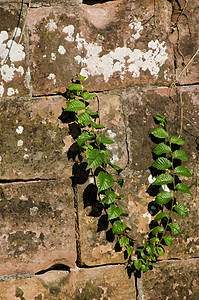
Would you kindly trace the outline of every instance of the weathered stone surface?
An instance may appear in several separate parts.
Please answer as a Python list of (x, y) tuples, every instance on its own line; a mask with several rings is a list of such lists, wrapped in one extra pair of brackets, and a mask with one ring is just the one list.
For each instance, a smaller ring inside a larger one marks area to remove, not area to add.
[[(173, 66), (171, 45), (168, 39), (171, 9), (171, 5), (166, 1), (158, 0), (154, 9), (154, 4), (151, 0), (127, 2), (122, 1), (112, 1), (100, 4), (92, 5), (82, 5), (78, 8), (62, 6), (34, 8), (30, 10), (29, 21), (29, 27), (31, 46), (31, 74), (33, 78), (33, 91), (34, 95), (50, 94), (63, 90), (75, 74), (81, 74), (89, 78), (85, 82), (85, 87), (91, 90), (104, 90), (118, 88), (140, 84), (140, 85), (160, 83), (167, 84), (171, 81)], [(161, 27), (161, 35), (158, 34)]]
[(64, 300), (85, 300), (104, 299), (116, 300), (114, 299), (123, 300), (132, 300), (136, 299), (135, 287), (133, 278), (129, 279), (123, 266), (108, 266), (104, 267), (101, 267), (89, 269), (74, 269), (69, 273), (62, 271), (51, 271), (44, 274), (27, 279), (17, 280), (9, 282), (0, 282), (0, 299), (9, 300), (17, 300), (16, 294), (23, 296), (27, 300), (33, 299), (36, 300), (53, 300), (57, 299)]
[[(30, 99), (23, 101), (15, 99), (9, 101), (3, 100), (0, 103), (0, 126), (1, 130), (0, 139), (1, 144), (0, 157), (0, 175), (1, 179), (23, 179), (44, 178), (67, 177), (71, 176), (71, 166), (68, 161), (68, 149), (72, 143), (72, 139), (68, 132), (68, 125), (61, 122), (58, 118), (62, 113), (62, 107), (66, 107), (65, 98), (61, 97), (42, 97), (44, 98)], [(63, 122), (68, 122), (68, 119)]]
[[(123, 261), (123, 254), (115, 252), (115, 243), (111, 243), (112, 237), (110, 227), (107, 227), (107, 219), (101, 205), (98, 202), (96, 198), (96, 191), (91, 177), (86, 183), (81, 180), (84, 175), (80, 171), (77, 175), (77, 193), (79, 213), (80, 240), (81, 260), (81, 265), (98, 265), (108, 263), (119, 262)], [(125, 168), (128, 162), (128, 155), (126, 147), (126, 136), (124, 120), (120, 96), (111, 93), (103, 94), (98, 94), (99, 108), (101, 123), (106, 127), (105, 132), (102, 130), (106, 136), (114, 140), (115, 144), (110, 145), (109, 150), (113, 156), (112, 163), (116, 164), (123, 168)], [(98, 111), (98, 104), (96, 100), (95, 103), (91, 108)], [(79, 184), (84, 183), (83, 187)], [(85, 172), (85, 180), (87, 178)], [(117, 178), (116, 174), (113, 175)]]
[[(199, 15), (199, 11), (198, 0), (194, 0), (190, 2), (184, 1), (178, 2), (174, 0), (174, 6), (172, 18), (172, 30), (170, 36), (170, 41), (173, 43), (176, 61), (177, 72), (176, 77), (177, 81), (181, 84), (194, 84), (199, 82), (199, 74), (198, 70), (199, 58), (199, 27), (198, 23)], [(186, 69), (185, 66), (190, 62), (189, 66)], [(192, 57), (197, 54), (194, 58)], [(180, 3), (180, 8), (178, 3)], [(181, 12), (183, 8), (183, 12)]]
[[(21, 18), (19, 27), (17, 28), (18, 24), (18, 20), (20, 9), (20, 5), (13, 5), (8, 3), (0, 6), (0, 98), (9, 96), (18, 95), (22, 96), (27, 95), (30, 91), (30, 77), (27, 60), (28, 60), (27, 49), (27, 38), (26, 29), (23, 33), (21, 41), (20, 40), (21, 35), (25, 17), (26, 13), (26, 9), (24, 6), (21, 14)], [(9, 25), (7, 24), (9, 19)]]
[(55, 181), (41, 181), (37, 182), (4, 184), (0, 184), (1, 192), (1, 199), (0, 203), (1, 227), (0, 238), (1, 242), (0, 253), (0, 275), (27, 274), (33, 274), (42, 270), (47, 269), (53, 265), (58, 264), (64, 264), (72, 268), (75, 266), (76, 256), (75, 231), (75, 223), (73, 195), (73, 191), (70, 179)]
[(139, 300), (144, 299), (148, 300), (163, 299), (168, 299), (166, 300), (175, 299), (182, 299), (197, 300), (199, 297), (199, 271), (198, 267), (199, 261), (198, 259), (192, 259), (188, 260), (176, 260), (156, 263), (154, 270), (146, 273), (142, 275), (142, 280), (139, 279), (138, 287), (139, 293), (138, 298)]

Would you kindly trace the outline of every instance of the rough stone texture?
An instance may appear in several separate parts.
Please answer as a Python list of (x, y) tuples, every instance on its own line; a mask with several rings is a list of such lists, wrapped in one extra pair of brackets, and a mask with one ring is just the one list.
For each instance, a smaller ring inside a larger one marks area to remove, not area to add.
[[(104, 212), (96, 197), (96, 190), (94, 186), (92, 178), (90, 178), (86, 183), (82, 181), (82, 172), (79, 172), (79, 176), (77, 173), (77, 192), (79, 215), (80, 239), (81, 256), (80, 260), (82, 265), (98, 265), (108, 263), (123, 262), (123, 254), (115, 251), (115, 243), (110, 242), (113, 237)], [(126, 147), (126, 135), (124, 121), (124, 117), (122, 113), (122, 107), (120, 97), (111, 93), (109, 94), (98, 94), (100, 116), (102, 124), (107, 128), (105, 131), (106, 136), (114, 140), (115, 144), (111, 145), (108, 148), (113, 156), (112, 164), (113, 163), (125, 168), (128, 162), (128, 155)], [(95, 103), (91, 109), (98, 110), (97, 103), (95, 100)], [(86, 172), (85, 174), (85, 180), (87, 179)], [(116, 174), (113, 175), (117, 178)]]
[(129, 279), (123, 266), (108, 266), (89, 269), (74, 269), (69, 273), (62, 271), (51, 271), (45, 274), (37, 276), (32, 278), (0, 283), (0, 299), (7, 300), (17, 300), (16, 291), (19, 298), (20, 292), (26, 300), (32, 299), (37, 300), (53, 300), (57, 299), (62, 300), (92, 300), (96, 299), (98, 300), (102, 299), (104, 300), (108, 299), (113, 300), (132, 300), (136, 299), (136, 292), (133, 278)]
[(1, 184), (1, 199), (0, 204), (1, 226), (0, 241), (1, 239), (0, 258), (0, 275), (25, 274), (32, 274), (47, 269), (53, 265), (58, 264), (64, 264), (70, 267), (74, 268), (76, 259), (75, 222), (73, 192), (70, 179), (55, 181), (45, 181), (24, 183)]
[[(31, 74), (33, 78), (33, 95), (51, 94), (62, 90), (75, 74), (82, 74), (89, 78), (85, 83), (85, 87), (91, 90), (104, 90), (140, 84), (141, 85), (158, 83), (167, 84), (171, 81), (173, 74), (172, 48), (168, 38), (171, 9), (171, 5), (166, 1), (156, 1), (155, 12), (154, 18), (154, 4), (151, 0), (129, 2), (119, 0), (95, 5), (86, 5), (82, 4), (79, 8), (67, 7), (64, 6), (35, 8), (31, 9), (28, 22), (31, 45)], [(162, 30), (160, 35), (158, 30), (160, 26)]]
[[(58, 118), (62, 113), (62, 107), (66, 107), (65, 98), (61, 97), (44, 97), (36, 99), (29, 99), (26, 101), (15, 99), (9, 101), (3, 100), (0, 103), (0, 125), (1, 131), (0, 140), (1, 144), (0, 157), (0, 175), (1, 179), (23, 179), (44, 178), (69, 177), (71, 174), (71, 167), (73, 166), (68, 163), (67, 154), (69, 148), (72, 143), (72, 139), (68, 132), (68, 125), (61, 122)], [(64, 119), (63, 122), (68, 122), (70, 119)]]
[[(173, 44), (177, 69), (176, 80), (181, 84), (194, 84), (199, 82), (198, 63), (199, 65), (199, 51), (198, 53), (199, 45), (199, 22), (198, 24), (199, 16), (199, 7), (198, 0), (194, 0), (190, 2), (184, 1), (180, 1), (181, 8), (185, 7), (184, 8), (183, 13), (179, 16), (180, 9), (176, 1), (174, 2), (174, 6), (172, 18), (172, 31), (170, 36), (170, 40)], [(188, 67), (183, 71), (185, 67), (196, 53), (197, 51), (197, 54)]]
[(144, 299), (149, 300), (164, 299), (171, 300), (169, 299), (197, 300), (199, 297), (199, 272), (198, 267), (199, 259), (191, 260), (175, 260), (171, 261), (159, 262), (156, 266), (152, 272), (143, 274), (142, 278), (142, 282), (139, 282), (138, 285), (141, 288), (138, 296), (138, 300)]
[[(26, 9), (24, 6), (21, 15), (20, 25), (18, 25), (18, 20), (20, 9), (20, 5), (5, 4), (0, 7), (0, 98), (9, 96), (18, 95), (22, 96), (27, 95), (30, 91), (30, 75), (28, 66), (27, 39), (26, 29), (22, 36), (20, 43), (19, 42), (20, 37), (23, 26), (26, 13)], [(13, 41), (13, 36), (16, 38)], [(9, 21), (9, 27), (8, 24), (8, 19)]]

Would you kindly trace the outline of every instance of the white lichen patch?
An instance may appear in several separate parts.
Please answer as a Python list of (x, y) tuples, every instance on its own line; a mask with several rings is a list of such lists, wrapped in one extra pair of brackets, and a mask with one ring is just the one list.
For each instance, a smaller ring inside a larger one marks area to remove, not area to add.
[(51, 53), (51, 60), (54, 60), (52, 61), (56, 60), (56, 54), (55, 53)]
[(65, 48), (61, 45), (60, 45), (58, 49), (58, 52), (62, 55), (64, 55), (66, 52)]
[(0, 97), (3, 97), (4, 92), (4, 88), (3, 83), (1, 83), (0, 88)]
[(38, 207), (34, 207), (30, 208), (30, 214), (31, 216), (35, 216), (37, 213), (39, 209)]
[(22, 133), (24, 129), (22, 126), (18, 126), (16, 130), (16, 131), (18, 134), (22, 134)]
[(151, 214), (148, 212), (147, 212), (141, 216), (143, 216), (143, 218), (148, 218), (148, 224), (150, 224), (151, 220)]
[(66, 34), (68, 35), (65, 37), (65, 41), (66, 40), (70, 42), (73, 42), (74, 40), (74, 36), (73, 38), (74, 31), (75, 29), (73, 25), (69, 25), (65, 27), (64, 27), (62, 31)]
[(23, 140), (19, 139), (21, 140), (18, 140), (17, 145), (19, 147), (23, 146)]
[(7, 96), (12, 96), (19, 93), (18, 90), (19, 89), (15, 89), (11, 87), (12, 88), (8, 88), (7, 92)]
[(0, 156), (0, 164), (2, 161), (2, 156)]
[(13, 35), (13, 38), (16, 37), (14, 38), (19, 37), (21, 36), (21, 28), (17, 27), (15, 27)]
[(141, 33), (143, 30), (143, 25), (142, 27), (141, 22), (136, 19), (135, 20), (135, 21), (130, 23), (129, 26), (134, 33), (132, 34), (131, 35), (131, 40), (136, 40), (140, 38), (141, 34)]
[(51, 20), (50, 18), (49, 23), (45, 24), (47, 25), (45, 26), (48, 31), (55, 31), (57, 28), (57, 26), (54, 20), (52, 18)]
[(29, 159), (29, 155), (28, 154), (24, 154), (24, 158), (23, 156), (24, 160), (25, 160)]
[(56, 75), (54, 73), (50, 73), (48, 77), (46, 77), (50, 80), (53, 80), (53, 84), (57, 83), (56, 82)]

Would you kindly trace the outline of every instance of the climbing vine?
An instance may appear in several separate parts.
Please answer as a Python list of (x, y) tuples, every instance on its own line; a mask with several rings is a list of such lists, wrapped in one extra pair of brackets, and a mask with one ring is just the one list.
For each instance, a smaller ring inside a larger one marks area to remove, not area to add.
[(147, 240), (141, 247), (135, 247), (134, 240), (128, 235), (131, 229), (125, 222), (125, 218), (128, 214), (124, 212), (120, 204), (124, 196), (117, 192), (117, 186), (123, 187), (123, 179), (119, 176), (123, 169), (111, 162), (112, 156), (106, 146), (115, 143), (103, 134), (101, 130), (105, 128), (99, 121), (100, 117), (98, 111), (92, 111), (90, 107), (96, 96), (83, 88), (81, 82), (86, 77), (78, 76), (76, 81), (67, 87), (66, 95), (67, 105), (64, 111), (75, 113), (75, 122), (78, 126), (80, 130), (76, 140), (80, 152), (85, 154), (85, 158), (87, 162), (86, 171), (94, 178), (94, 182), (97, 188), (97, 196), (99, 203), (103, 205), (104, 210), (112, 226), (112, 233), (118, 237), (119, 244), (126, 254), (127, 260), (127, 266), (131, 271), (140, 270), (145, 272), (152, 268), (157, 260), (159, 255), (164, 255), (166, 246), (172, 245), (173, 241), (171, 233), (178, 234), (181, 232), (178, 224), (172, 222), (172, 214), (176, 213), (182, 217), (188, 216), (187, 209), (184, 204), (177, 201), (177, 196), (178, 192), (185, 193), (192, 195), (187, 186), (181, 182), (180, 177), (191, 177), (192, 175), (188, 169), (180, 164), (183, 161), (187, 161), (188, 157), (184, 151), (179, 149), (185, 142), (179, 137), (169, 135), (168, 124), (166, 117), (159, 115), (155, 115), (154, 118), (160, 127), (154, 129), (151, 133), (152, 138), (156, 140), (157, 144), (152, 152), (156, 158), (151, 168), (155, 170), (156, 175), (152, 186), (156, 186), (157, 193), (154, 202), (158, 207), (160, 212), (157, 214), (152, 222), (152, 227)]

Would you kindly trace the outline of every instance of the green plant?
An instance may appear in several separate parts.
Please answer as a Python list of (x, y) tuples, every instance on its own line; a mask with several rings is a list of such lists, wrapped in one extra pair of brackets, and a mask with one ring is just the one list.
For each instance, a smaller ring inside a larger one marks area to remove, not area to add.
[[(127, 255), (127, 264), (131, 271), (138, 270), (145, 272), (152, 268), (155, 261), (157, 261), (157, 257), (164, 254), (164, 245), (170, 246), (173, 242), (173, 238), (168, 233), (171, 231), (177, 234), (181, 232), (178, 224), (171, 222), (171, 216), (174, 211), (183, 217), (188, 215), (186, 207), (180, 203), (176, 203), (176, 193), (180, 192), (192, 195), (187, 186), (180, 181), (178, 176), (183, 176), (188, 177), (192, 176), (188, 169), (180, 164), (181, 161), (187, 161), (188, 159), (184, 151), (178, 149), (174, 150), (175, 146), (179, 147), (185, 143), (181, 138), (173, 136), (169, 137), (167, 119), (161, 115), (155, 115), (155, 119), (162, 126), (152, 130), (151, 135), (159, 141), (152, 153), (158, 157), (152, 165), (152, 166), (158, 173), (155, 180), (152, 185), (160, 187), (164, 185), (170, 185), (170, 191), (159, 191), (155, 199), (154, 203), (158, 205), (161, 212), (156, 215), (153, 222), (154, 226), (149, 235), (147, 242), (141, 247), (135, 249), (134, 245), (134, 241), (129, 235), (130, 228), (124, 221), (124, 217), (128, 215), (124, 212), (119, 204), (124, 196), (116, 192), (117, 186), (123, 187), (123, 179), (119, 177), (123, 169), (111, 162), (111, 153), (107, 150), (107, 146), (115, 142), (99, 132), (106, 127), (99, 123), (99, 113), (90, 109), (90, 102), (94, 101), (96, 94), (90, 94), (89, 91), (82, 88), (81, 81), (85, 79), (83, 76), (78, 76), (78, 82), (72, 84), (68, 87), (66, 92), (67, 104), (65, 111), (74, 113), (76, 123), (80, 129), (79, 135), (76, 139), (80, 151), (84, 153), (87, 161), (87, 170), (94, 179), (95, 184), (97, 188), (97, 194), (99, 202), (103, 205), (104, 210), (112, 224), (112, 233), (118, 237), (119, 244), (124, 250)], [(169, 213), (165, 211), (167, 205), (170, 204)]]

